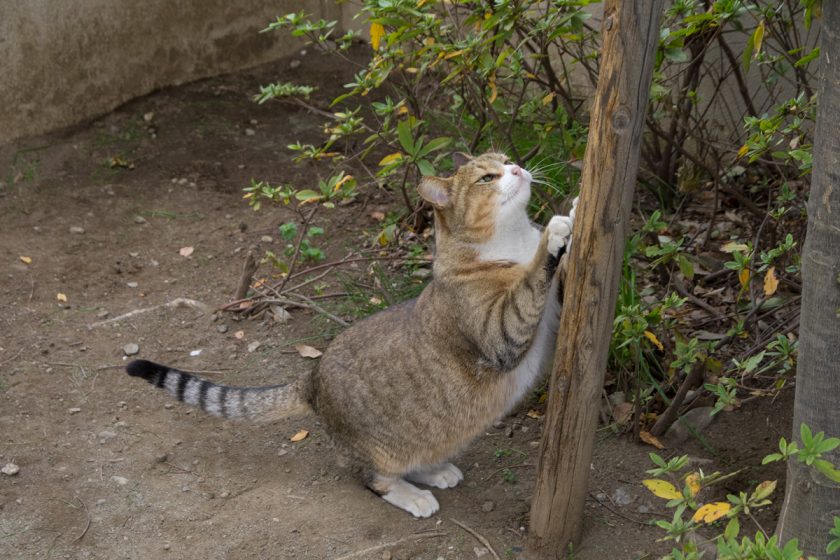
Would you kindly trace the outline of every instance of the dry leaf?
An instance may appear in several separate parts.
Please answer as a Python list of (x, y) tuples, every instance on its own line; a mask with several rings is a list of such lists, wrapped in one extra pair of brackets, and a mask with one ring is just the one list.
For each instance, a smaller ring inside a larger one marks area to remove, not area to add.
[(701, 521), (708, 524), (714, 522), (727, 514), (731, 510), (731, 505), (726, 502), (712, 502), (714, 503), (705, 504), (697, 510), (692, 518), (693, 521), (697, 522)]
[(290, 440), (292, 442), (297, 442), (301, 441), (307, 437), (308, 437), (309, 433), (309, 431), (304, 429), (301, 429), (301, 430), (291, 437)]
[(653, 446), (660, 450), (665, 449), (665, 445), (655, 436), (653, 436), (650, 432), (642, 430), (639, 435), (641, 440), (645, 443)]
[(532, 409), (527, 412), (526, 416), (527, 416), (534, 419), (538, 419), (542, 417), (543, 417), (543, 413), (540, 412)]
[(488, 97), (488, 103), (491, 104), (496, 100), (498, 93), (496, 83), (495, 73), (490, 78), (489, 83), (490, 93)]
[(237, 339), (243, 339), (245, 335), (245, 332), (242, 330), (238, 331), (237, 330), (234, 334), (234, 337)]
[(745, 244), (734, 241), (730, 241), (721, 246), (721, 251), (728, 253), (732, 253), (736, 251), (740, 252), (744, 252), (748, 251), (749, 247)]
[(396, 162), (402, 160), (403, 156), (402, 152), (396, 152), (386, 156), (382, 158), (378, 165), (381, 167), (384, 167)]
[(187, 247), (183, 247), (179, 250), (179, 254), (184, 257), (188, 257), (193, 253), (194, 249), (194, 247), (190, 246), (185, 246)]
[(661, 351), (664, 351), (664, 347), (662, 343), (658, 339), (654, 333), (646, 329), (643, 334), (647, 338)]
[(661, 498), (670, 500), (675, 499), (680, 499), (684, 496), (677, 490), (675, 486), (669, 482), (658, 479), (644, 479), (642, 482), (654, 495)]
[(772, 296), (776, 292), (778, 288), (779, 282), (775, 274), (775, 267), (770, 267), (767, 271), (765, 275), (764, 282), (764, 290), (765, 296)]
[(27, 264), (31, 264), (32, 260), (31, 257), (21, 255), (19, 258), (23, 263)]
[(382, 302), (383, 301), (379, 298), (374, 296), (369, 299), (369, 302), (374, 305), (380, 305)]
[(302, 357), (311, 358), (316, 358), (320, 357), (324, 353), (319, 350), (313, 347), (306, 345), (302, 344), (298, 344), (294, 347)]
[(370, 216), (377, 221), (381, 222), (385, 219), (385, 215), (383, 212), (379, 211), (374, 211), (372, 212), (371, 212)]
[(701, 488), (700, 479), (700, 475), (697, 473), (691, 473), (686, 477), (685, 481), (690, 490), (692, 498), (697, 495)]
[(631, 420), (633, 412), (633, 404), (628, 402), (623, 402), (612, 408), (612, 415), (615, 422), (620, 425), (624, 425)]
[(67, 302), (68, 300), (67, 296), (63, 293), (58, 293), (56, 297), (57, 297), (57, 300), (63, 302)]

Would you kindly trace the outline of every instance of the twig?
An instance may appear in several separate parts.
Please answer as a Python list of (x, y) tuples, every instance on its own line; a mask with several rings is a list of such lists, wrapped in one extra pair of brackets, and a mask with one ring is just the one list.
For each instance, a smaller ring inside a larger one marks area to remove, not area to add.
[(348, 560), (359, 557), (368, 558), (374, 553), (406, 542), (430, 538), (444, 537), (447, 533), (437, 532), (428, 532), (426, 533), (419, 533), (394, 541), (374, 546), (333, 559), (336, 560)]
[(703, 362), (697, 362), (683, 382), (668, 407), (659, 417), (649, 432), (655, 436), (661, 436), (673, 423), (677, 419), (679, 410), (689, 390), (703, 380), (704, 368)]
[(0, 361), (0, 366), (4, 366), (12, 362), (18, 358), (23, 352), (23, 351), (31, 346), (30, 344), (29, 346), (27, 346), (21, 347), (15, 355), (1, 362)]
[(649, 526), (649, 523), (638, 520), (628, 516), (612, 508), (602, 501), (597, 498), (593, 493), (589, 493), (590, 497), (596, 501), (600, 505), (606, 509), (614, 514), (627, 520), (644, 526)]
[(87, 517), (87, 521), (82, 533), (70, 542), (75, 543), (79, 541), (85, 536), (89, 529), (91, 525), (91, 518), (90, 513), (86, 505), (80, 498), (76, 497), (77, 501), (78, 500), (85, 512)]
[(212, 310), (207, 305), (199, 301), (187, 298), (178, 298), (169, 302), (148, 308), (137, 309), (116, 317), (90, 324), (87, 328), (94, 328), (117, 322), (142, 314), (161, 308), (166, 308), (189, 307), (197, 309), (204, 313), (208, 313)]
[(347, 322), (333, 314), (327, 311), (307, 297), (297, 294), (288, 294), (292, 297), (301, 299), (303, 301), (297, 304), (300, 306), (308, 307), (318, 312), (337, 323), (345, 327), (350, 326)]
[(677, 280), (673, 284), (677, 292), (679, 292), (681, 296), (688, 298), (691, 302), (719, 320), (724, 320), (725, 318), (720, 312), (701, 299), (689, 292), (681, 281)]
[(488, 549), (496, 560), (500, 560), (500, 558), (487, 539), (483, 536), (461, 522), (453, 518), (450, 518), (450, 521), (457, 525), (469, 533)]

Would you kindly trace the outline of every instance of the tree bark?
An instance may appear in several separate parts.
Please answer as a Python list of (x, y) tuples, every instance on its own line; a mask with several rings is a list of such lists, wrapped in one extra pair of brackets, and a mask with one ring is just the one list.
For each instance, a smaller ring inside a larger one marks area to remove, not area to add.
[[(820, 75), (817, 121), (813, 149), (813, 166), (808, 208), (808, 225), (802, 260), (803, 283), (793, 429), (794, 439), (799, 440), (800, 424), (806, 423), (814, 433), (824, 431), (827, 436), (840, 437), (840, 298), (840, 134), (840, 2), (829, 1), (822, 4)], [(833, 517), (840, 516), (840, 485), (831, 482), (813, 468), (793, 460), (788, 463), (786, 493), (777, 529), (782, 542), (796, 537), (805, 554), (826, 558), (826, 545), (831, 538), (828, 532), (834, 526)], [(840, 449), (824, 457), (836, 465), (840, 464)], [(839, 552), (829, 558), (840, 558)]]
[(638, 167), (641, 138), (648, 99), (663, 0), (606, 0), (604, 11), (600, 73), (591, 117), (588, 144), (584, 160), (580, 201), (573, 232), (573, 240), (565, 286), (564, 303), (550, 388), (535, 491), (530, 514), (531, 545), (547, 558), (566, 554), (569, 545), (579, 541), (597, 419), (598, 406), (604, 378), (628, 224)]

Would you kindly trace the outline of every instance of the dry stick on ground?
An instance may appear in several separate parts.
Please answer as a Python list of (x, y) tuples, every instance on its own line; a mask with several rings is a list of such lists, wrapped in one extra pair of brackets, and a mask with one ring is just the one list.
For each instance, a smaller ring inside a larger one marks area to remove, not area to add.
[(189, 307), (197, 309), (205, 313), (211, 312), (210, 307), (199, 301), (187, 298), (178, 298), (169, 302), (148, 308), (137, 309), (119, 316), (91, 324), (87, 328), (94, 328), (117, 322), (142, 314), (161, 308), (168, 308)]
[(254, 253), (253, 249), (249, 249), (247, 253), (239, 283), (234, 293), (234, 300), (241, 300), (246, 297), (252, 282), (254, 273), (255, 273), (259, 265)]
[(604, 6), (600, 74), (591, 114), (588, 143), (584, 161), (580, 202), (573, 230), (574, 238), (566, 277), (563, 308), (551, 381), (530, 520), (531, 543), (538, 553), (552, 557), (580, 539), (592, 454), (597, 426), (598, 404), (603, 385), (624, 248), (637, 173), (642, 132), (649, 93), (663, 0), (607, 0)]
[(666, 410), (659, 417), (649, 432), (655, 436), (661, 436), (673, 423), (677, 419), (679, 410), (689, 390), (702, 382), (704, 375), (705, 367), (702, 362), (696, 362), (692, 370), (683, 382)]
[(488, 549), (492, 555), (496, 560), (500, 560), (500, 558), (492, 546), (486, 538), (477, 532), (456, 519), (452, 518), (449, 520), (469, 533)]
[(446, 537), (446, 533), (438, 532), (430, 532), (428, 533), (420, 533), (394, 541), (374, 546), (336, 558), (335, 560), (350, 560), (356, 558), (370, 558), (372, 554), (388, 548), (396, 546), (403, 543), (428, 538)]

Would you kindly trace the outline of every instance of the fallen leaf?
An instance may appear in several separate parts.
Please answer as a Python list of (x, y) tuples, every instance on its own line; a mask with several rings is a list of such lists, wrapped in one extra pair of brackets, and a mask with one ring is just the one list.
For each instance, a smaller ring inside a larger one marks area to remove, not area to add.
[(659, 340), (654, 333), (646, 329), (643, 334), (647, 338), (661, 351), (664, 351), (664, 346)]
[(685, 481), (690, 490), (692, 498), (697, 495), (701, 488), (700, 479), (700, 475), (697, 473), (691, 473), (686, 477)]
[(721, 246), (721, 251), (728, 253), (732, 253), (736, 251), (743, 252), (748, 251), (749, 247), (745, 244), (734, 241), (730, 241)]
[(374, 296), (370, 298), (369, 302), (373, 305), (380, 305), (382, 302), (383, 301), (379, 298)]
[(669, 482), (658, 479), (644, 479), (642, 482), (654, 495), (661, 498), (670, 500), (675, 499), (679, 499), (683, 497), (681, 493), (677, 490), (675, 486)]
[(639, 435), (642, 441), (659, 449), (665, 449), (665, 445), (655, 436), (653, 436), (650, 432), (642, 430)]
[(746, 269), (741, 270), (739, 274), (739, 281), (742, 288), (747, 288), (751, 275), (750, 270), (745, 268)]
[(731, 510), (731, 505), (726, 502), (712, 502), (704, 505), (697, 510), (692, 518), (693, 521), (698, 522), (702, 521), (703, 522), (709, 524), (719, 519), (727, 514)]
[(612, 408), (612, 415), (615, 422), (620, 425), (624, 425), (632, 419), (633, 408), (633, 404), (628, 402), (623, 402)]
[(770, 267), (767, 271), (765, 275), (764, 282), (764, 292), (767, 297), (772, 296), (776, 292), (778, 288), (779, 282), (775, 274), (775, 267)]
[(238, 331), (237, 330), (234, 334), (234, 337), (237, 339), (243, 339), (245, 335), (245, 332), (242, 330)]
[(527, 416), (534, 419), (538, 419), (542, 417), (543, 417), (543, 413), (540, 412), (532, 409), (527, 412), (526, 416)]
[(374, 211), (372, 212), (371, 212), (370, 216), (377, 221), (382, 221), (385, 219), (385, 215), (383, 212), (379, 211)]
[(63, 302), (67, 302), (68, 300), (67, 296), (63, 293), (58, 293), (56, 297), (57, 297), (57, 300)]
[(23, 263), (27, 264), (31, 264), (32, 260), (31, 257), (21, 255), (19, 258)]
[(294, 347), (302, 357), (311, 358), (316, 358), (320, 357), (324, 353), (319, 350), (313, 347), (306, 345), (302, 344), (298, 344)]
[(298, 442), (308, 437), (309, 433), (309, 431), (304, 429), (301, 429), (301, 430), (291, 437), (290, 440), (292, 442)]
[(189, 257), (194, 251), (194, 247), (190, 246), (185, 246), (187, 247), (183, 247), (179, 250), (179, 254), (184, 257)]

